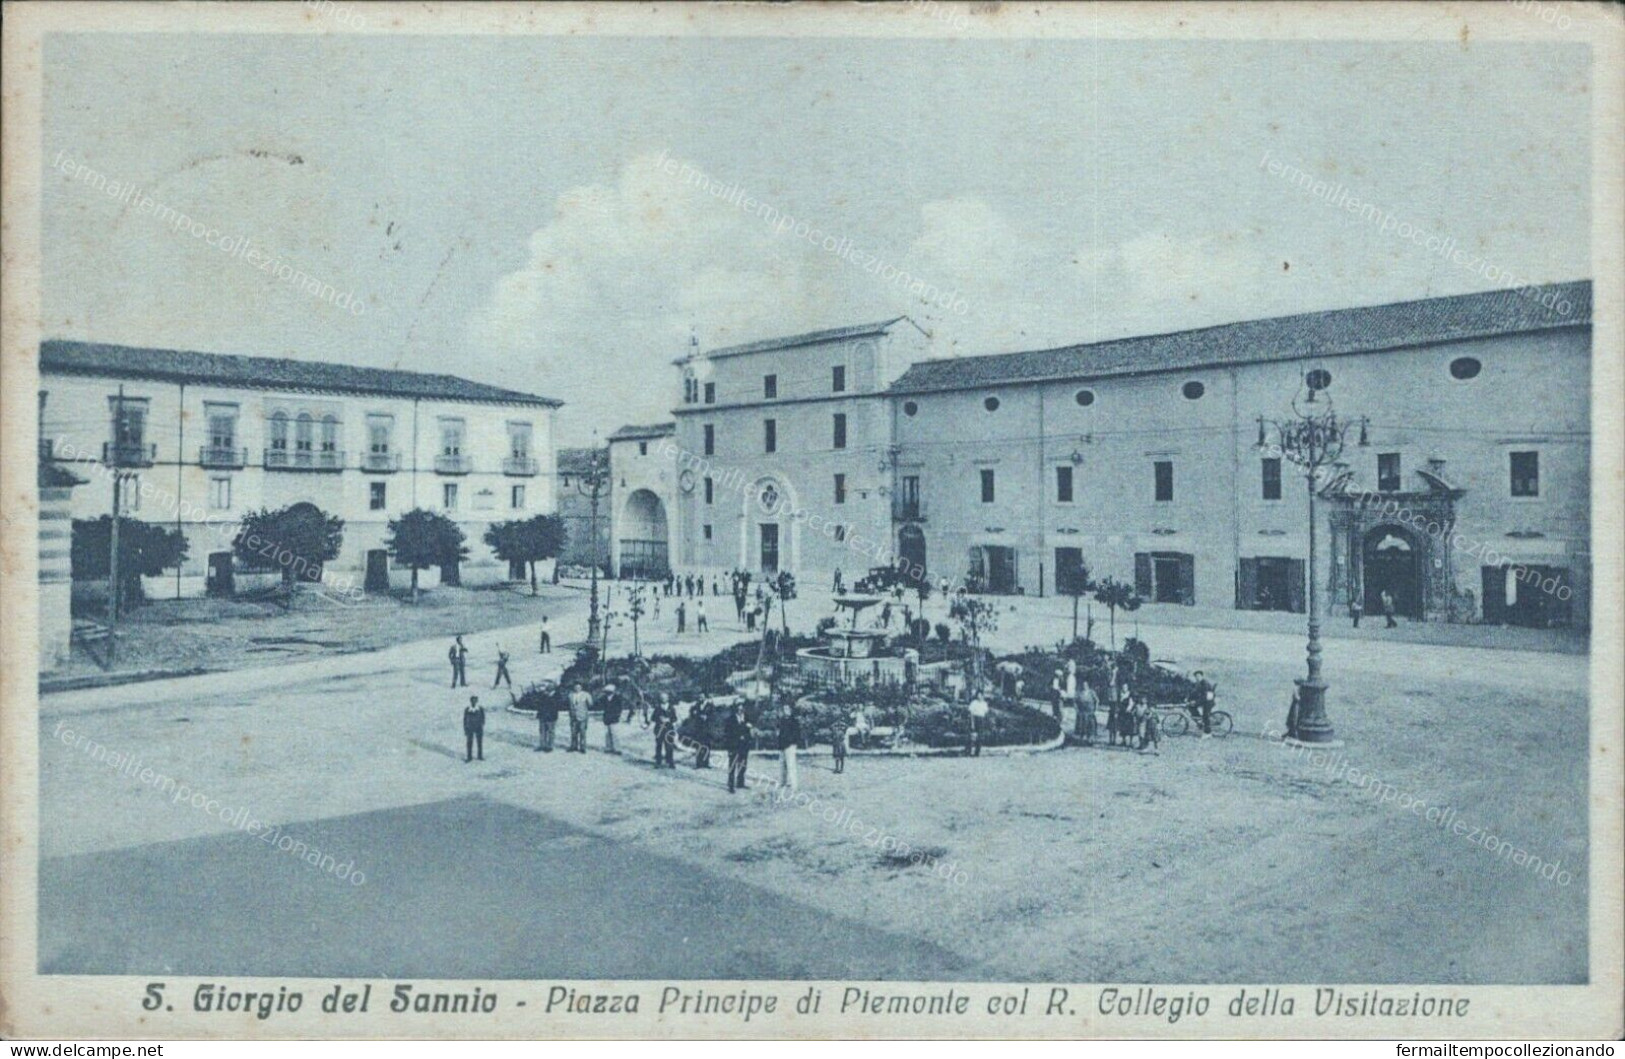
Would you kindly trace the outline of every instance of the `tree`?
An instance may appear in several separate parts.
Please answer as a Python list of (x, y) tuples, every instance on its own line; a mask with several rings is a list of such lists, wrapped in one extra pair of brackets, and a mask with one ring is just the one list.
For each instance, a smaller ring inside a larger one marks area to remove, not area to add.
[(328, 515), (313, 504), (302, 502), (280, 509), (264, 509), (244, 515), (232, 546), (234, 553), (248, 568), (280, 570), (284, 584), (291, 584), (297, 580), (319, 581), (324, 564), (337, 558), (342, 545), (344, 523), (341, 518)]
[[(145, 601), (141, 578), (158, 576), (165, 571), (179, 568), (187, 556), (189, 544), (181, 531), (121, 516), (119, 538), (120, 600)], [(111, 572), (111, 515), (105, 515), (93, 520), (75, 520), (72, 525), (70, 552), (71, 577), (77, 580), (108, 579)]]
[(645, 586), (638, 582), (629, 590), (626, 615), (632, 627), (634, 638), (633, 656), (640, 655), (639, 623), (645, 612), (644, 596)]
[(1099, 582), (1095, 589), (1095, 599), (1109, 608), (1110, 620), (1112, 649), (1116, 651), (1115, 638), (1115, 614), (1120, 608), (1126, 612), (1132, 612), (1138, 609), (1143, 601), (1132, 585), (1108, 577)]
[(781, 571), (771, 584), (779, 599), (779, 606), (781, 617), (781, 623), (784, 633), (788, 636), (787, 613), (786, 603), (790, 600), (797, 598), (797, 586), (795, 576), (790, 571)]
[(446, 566), (461, 562), (468, 554), (465, 535), (453, 520), (441, 513), (418, 508), (388, 522), (385, 545), (395, 562), (411, 568), (412, 601), (417, 602), (420, 570), (435, 566)]
[(950, 616), (959, 622), (963, 639), (972, 649), (973, 676), (975, 684), (979, 689), (981, 682), (981, 639), (983, 634), (996, 631), (997, 625), (995, 608), (992, 603), (977, 597), (968, 595), (955, 600), (951, 605)]
[(1058, 571), (1057, 588), (1060, 593), (1072, 597), (1072, 638), (1075, 642), (1078, 638), (1079, 601), (1088, 593), (1094, 590), (1096, 586), (1092, 580), (1087, 565), (1080, 561), (1076, 565), (1065, 571)]
[(535, 563), (559, 556), (566, 542), (567, 532), (561, 517), (556, 515), (538, 515), (524, 520), (506, 521), (492, 524), (486, 531), (483, 538), (500, 560), (511, 563), (521, 563), (529, 566), (529, 578), (533, 595), (537, 590)]

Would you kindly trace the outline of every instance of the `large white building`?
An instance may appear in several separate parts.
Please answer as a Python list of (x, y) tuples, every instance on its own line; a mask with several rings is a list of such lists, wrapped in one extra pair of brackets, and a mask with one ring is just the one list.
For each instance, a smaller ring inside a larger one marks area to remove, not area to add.
[(173, 577), (149, 579), (146, 589), (154, 597), (231, 592), (246, 568), (231, 552), (239, 521), (246, 512), (308, 503), (344, 520), (343, 550), (321, 574), (328, 583), (370, 591), (404, 584), (410, 572), (392, 569), (384, 544), (387, 521), (415, 508), (440, 510), (458, 522), (468, 537), (469, 559), (456, 570), (426, 571), (420, 583), (433, 586), (441, 577), (476, 583), (505, 579), (517, 573), (495, 559), (481, 539), (489, 523), (554, 511), (554, 415), (560, 401), (449, 376), (292, 360), (138, 348), (54, 340), (41, 343), (41, 452), (86, 482), (72, 492), (72, 517), (85, 520), (112, 513), (114, 474), (123, 475), (122, 510), (132, 518), (179, 528), (189, 540), (189, 558)]

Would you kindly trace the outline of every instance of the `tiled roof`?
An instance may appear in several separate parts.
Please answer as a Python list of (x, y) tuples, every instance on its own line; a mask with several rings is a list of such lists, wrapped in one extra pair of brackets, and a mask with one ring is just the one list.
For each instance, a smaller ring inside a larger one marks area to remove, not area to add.
[(608, 437), (610, 441), (643, 439), (654, 438), (674, 434), (676, 427), (674, 421), (665, 423), (641, 426), (629, 425), (619, 428)]
[(708, 352), (679, 358), (678, 364), (693, 359), (707, 359), (768, 351), (829, 342), (883, 333), (895, 324), (908, 318), (903, 315), (882, 321), (759, 340), (754, 342), (719, 348)]
[(1168, 334), (1120, 339), (1046, 350), (922, 361), (911, 366), (890, 389), (891, 393), (912, 393), (1057, 379), (1078, 379), (1342, 355), (1588, 324), (1591, 318), (1591, 281), (1579, 281), (1517, 290), (1503, 290), (1257, 320)]
[[(580, 474), (590, 469), (593, 453), (604, 451), (590, 448), (559, 448), (556, 453), (556, 468), (558, 474)], [(604, 463), (607, 467), (607, 455)]]
[(311, 390), (459, 401), (472, 401), (556, 407), (563, 403), (552, 398), (500, 388), (452, 376), (311, 361), (142, 348), (49, 339), (41, 343), (40, 368), (42, 373), (85, 374), (279, 390)]

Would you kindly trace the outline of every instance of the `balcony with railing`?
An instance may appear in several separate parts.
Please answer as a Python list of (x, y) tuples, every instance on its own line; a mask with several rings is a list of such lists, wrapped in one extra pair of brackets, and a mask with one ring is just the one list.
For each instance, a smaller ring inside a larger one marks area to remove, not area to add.
[(362, 453), (361, 462), (361, 469), (366, 472), (377, 473), (393, 473), (399, 471), (401, 463), (400, 454), (389, 452), (370, 452)]
[(467, 455), (442, 453), (435, 457), (435, 469), (437, 473), (452, 475), (463, 475), (472, 472), (472, 460)]
[(343, 471), (345, 464), (345, 453), (337, 450), (323, 450), (319, 451), (278, 449), (265, 449), (264, 465), (267, 470), (280, 470), (334, 472)]
[(927, 514), (926, 507), (923, 499), (916, 497), (901, 496), (894, 498), (892, 508), (894, 522), (919, 522), (926, 521)]
[(211, 445), (200, 447), (198, 461), (199, 465), (206, 468), (227, 469), (241, 469), (247, 465), (248, 449)]
[(529, 477), (537, 475), (539, 471), (539, 464), (536, 459), (524, 456), (510, 456), (503, 459), (503, 468), (504, 475)]
[(103, 445), (103, 463), (109, 466), (120, 467), (152, 467), (155, 461), (156, 449), (155, 444), (128, 442), (110, 442)]

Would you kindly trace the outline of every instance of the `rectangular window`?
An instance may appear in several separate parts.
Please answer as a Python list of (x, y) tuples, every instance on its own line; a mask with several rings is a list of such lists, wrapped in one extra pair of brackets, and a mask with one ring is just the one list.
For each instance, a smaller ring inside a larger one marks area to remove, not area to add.
[(211, 509), (220, 510), (228, 510), (231, 506), (231, 480), (229, 476), (210, 477), (209, 505)]
[(995, 473), (993, 469), (985, 468), (980, 470), (980, 495), (982, 503), (993, 503), (995, 499)]
[(1401, 465), (1399, 453), (1379, 453), (1377, 459), (1377, 482), (1379, 492), (1389, 493), (1399, 491), (1401, 487)]
[(834, 481), (834, 503), (840, 505), (846, 503), (846, 475), (843, 473), (837, 473), (833, 475)]
[(1171, 461), (1155, 461), (1154, 466), (1154, 499), (1158, 502), (1171, 502), (1173, 498), (1173, 465)]
[(837, 542), (842, 542), (846, 540), (847, 532), (847, 528), (843, 525), (835, 525), (833, 529), (833, 539)]
[(764, 399), (775, 399), (777, 396), (777, 374), (768, 374), (764, 376), (763, 385)]
[(370, 454), (382, 456), (390, 454), (392, 442), (393, 417), (388, 415), (371, 414), (367, 415), (368, 450)]
[(704, 404), (714, 404), (716, 397), (716, 383), (707, 381), (704, 385)]
[(121, 398), (116, 396), (110, 399), (113, 415), (112, 438), (116, 445), (140, 448), (145, 444), (145, 429), (147, 418), (147, 400), (143, 398)]
[(141, 476), (132, 474), (128, 476), (122, 485), (118, 487), (119, 507), (123, 513), (131, 513), (140, 511), (141, 489)]
[(714, 481), (711, 477), (707, 476), (703, 480), (704, 484), (703, 488), (704, 496), (704, 501), (707, 505), (714, 503)]
[(1510, 474), (1510, 489), (1512, 497), (1539, 497), (1539, 455), (1537, 451), (1514, 451), (1509, 454)]
[(1282, 495), (1282, 481), (1281, 477), (1282, 465), (1281, 459), (1277, 457), (1267, 457), (1262, 460), (1261, 466), (1262, 498), (1266, 500), (1280, 500)]
[(525, 507), (526, 494), (524, 485), (513, 485), (511, 488), (511, 508), (514, 510), (523, 510)]
[(710, 424), (703, 425), (703, 455), (709, 456), (715, 454), (715, 430), (714, 425)]
[(847, 444), (847, 417), (845, 413), (836, 413), (833, 417), (833, 448), (838, 449), (844, 449)]
[(639, 456), (647, 456), (648, 452), (648, 445), (647, 441), (639, 441), (638, 446)]
[(702, 528), (703, 538), (704, 540), (709, 541), (713, 539), (713, 528), (711, 524), (704, 524)]
[(228, 405), (205, 403), (205, 409), (208, 426), (208, 446), (217, 452), (236, 449), (238, 410), (237, 405)]
[(836, 365), (832, 367), (832, 392), (840, 393), (846, 391), (846, 371), (844, 365)]
[(508, 427), (510, 453), (511, 457), (517, 460), (523, 460), (528, 459), (532, 448), (533, 426), (528, 422), (509, 422)]
[(776, 452), (777, 442), (776, 419), (769, 418), (764, 420), (764, 450), (767, 454)]
[(458, 485), (455, 483), (443, 483), (443, 500), (442, 507), (449, 511), (456, 510), (458, 506)]
[(439, 421), (441, 442), (441, 454), (445, 456), (460, 456), (462, 452), (466, 429), (465, 421), (459, 418), (443, 418)]
[(1073, 477), (1074, 467), (1067, 465), (1060, 465), (1055, 468), (1056, 476), (1056, 501), (1062, 503), (1072, 503), (1074, 499), (1073, 484)]
[(380, 511), (385, 509), (387, 501), (386, 483), (378, 481), (369, 482), (369, 510)]

